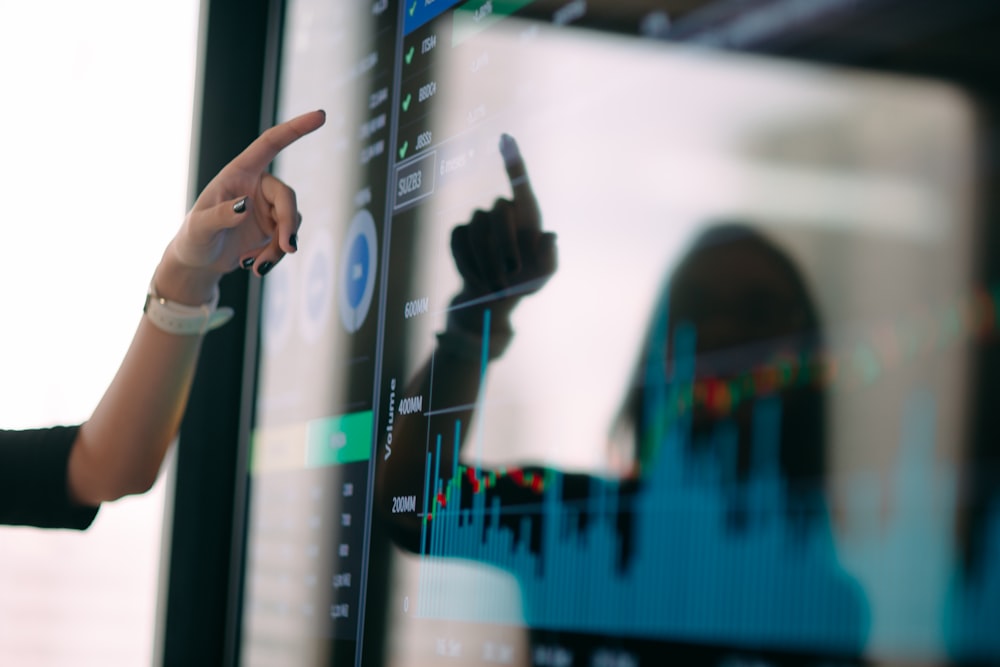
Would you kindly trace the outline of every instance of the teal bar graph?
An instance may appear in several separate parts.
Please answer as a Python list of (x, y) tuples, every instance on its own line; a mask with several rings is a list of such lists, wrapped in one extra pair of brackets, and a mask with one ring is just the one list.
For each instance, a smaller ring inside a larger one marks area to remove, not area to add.
[[(779, 394), (757, 397), (751, 409), (749, 472), (737, 482), (734, 478), (740, 446), (737, 424), (723, 420), (714, 425), (707, 443), (694, 443), (691, 411), (675, 408), (689, 399), (695, 376), (695, 330), (678, 325), (668, 347), (665, 325), (653, 349), (673, 350), (673, 360), (652, 354), (645, 378), (646, 422), (641, 425), (648, 459), (642, 477), (633, 484), (589, 476), (581, 496), (581, 477), (552, 470), (481, 470), (477, 452), (471, 468), (457, 464), (464, 424), (454, 420), (452, 433), (436, 434), (427, 458), (418, 614), (427, 617), (527, 626), (547, 630), (844, 656), (861, 656), (866, 650), (901, 657), (933, 654), (989, 662), (1000, 658), (1000, 504), (995, 500), (985, 521), (979, 570), (965, 573), (958, 564), (954, 547), (938, 534), (956, 505), (955, 471), (934, 461), (935, 403), (929, 392), (914, 391), (902, 410), (899, 448), (891, 485), (861, 474), (849, 483), (851, 503), (874, 522), (886, 492), (892, 511), (885, 526), (860, 527), (835, 539), (824, 495), (819, 486), (792, 510), (780, 462), (783, 401)], [(517, 585), (455, 591), (452, 566), (461, 561), (508, 573)], [(452, 447), (450, 469), (440, 469), (442, 447)]]
[[(868, 622), (863, 591), (841, 568), (822, 506), (814, 507), (817, 518), (806, 530), (793, 530), (786, 521), (785, 495), (778, 469), (778, 442), (782, 403), (771, 396), (757, 401), (753, 420), (754, 469), (737, 500), (754, 523), (744, 530), (734, 530), (727, 521), (735, 497), (727, 493), (715, 462), (690, 457), (690, 416), (658, 410), (652, 430), (661, 434), (655, 463), (637, 487), (627, 491), (617, 481), (591, 478), (586, 500), (565, 498), (565, 474), (551, 470), (520, 481), (522, 486), (537, 489), (537, 503), (506, 504), (500, 494), (490, 492), (487, 475), (473, 467), (474, 486), (466, 469), (457, 466), (443, 478), (437, 463), (442, 448), (440, 433), (427, 460), (433, 508), (425, 522), (424, 558), (418, 612), (423, 615), (493, 623), (526, 623), (537, 628), (692, 641), (817, 650), (838, 654), (856, 654), (863, 648)], [(515, 575), (522, 601), (517, 614), (487, 596), (456, 601), (443, 594), (448, 559), (464, 559), (493, 566)], [(673, 341), (677, 354), (672, 381), (656, 380), (648, 393), (657, 406), (674, 406), (694, 380), (694, 331), (680, 326)], [(626, 546), (619, 523), (624, 514), (631, 518), (632, 543)], [(725, 451), (735, 432), (724, 425), (715, 433)], [(456, 421), (454, 447), (458, 445), (462, 424)]]

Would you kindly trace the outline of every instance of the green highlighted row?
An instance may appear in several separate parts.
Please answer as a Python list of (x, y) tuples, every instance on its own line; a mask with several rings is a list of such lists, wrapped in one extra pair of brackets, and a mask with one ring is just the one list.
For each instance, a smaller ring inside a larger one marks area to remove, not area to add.
[(309, 422), (307, 432), (306, 467), (319, 467), (368, 460), (371, 455), (373, 424), (373, 411), (366, 411), (317, 420)]
[(278, 471), (320, 467), (369, 460), (374, 426), (372, 410), (303, 422), (259, 428), (251, 436), (250, 469), (254, 474)]

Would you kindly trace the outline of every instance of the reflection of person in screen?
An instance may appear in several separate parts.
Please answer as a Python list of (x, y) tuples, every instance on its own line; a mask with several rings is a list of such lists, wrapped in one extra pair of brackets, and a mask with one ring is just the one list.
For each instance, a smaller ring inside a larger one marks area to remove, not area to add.
[(148, 490), (156, 479), (163, 458), (178, 429), (192, 381), (203, 334), (227, 321), (232, 311), (218, 308), (218, 281), (237, 266), (263, 276), (287, 253), (295, 252), (300, 221), (294, 191), (265, 170), (274, 157), (289, 144), (320, 127), (326, 119), (322, 110), (301, 115), (266, 131), (216, 175), (200, 195), (174, 238), (168, 245), (153, 275), (144, 311), (130, 347), (118, 371), (89, 420), (79, 426), (0, 432), (0, 523), (83, 529), (91, 524), (101, 502)]
[[(711, 613), (696, 621), (683, 618), (656, 629), (668, 635), (725, 641), (737, 639), (752, 645), (787, 646), (790, 638), (807, 648), (857, 655), (868, 629), (863, 595), (838, 566), (823, 491), (825, 425), (822, 392), (816, 375), (820, 325), (816, 309), (798, 270), (783, 251), (747, 225), (729, 224), (712, 227), (695, 241), (660, 294), (631, 385), (612, 431), (618, 473), (618, 507), (660, 506), (679, 510), (648, 519), (619, 508), (615, 524), (622, 541), (617, 564), (624, 579), (641, 567), (637, 537), (645, 531), (663, 538), (659, 544), (686, 544), (698, 538), (698, 563), (666, 553), (653, 556), (657, 574), (643, 585), (662, 605), (680, 599)], [(513, 201), (499, 200), (490, 212), (477, 211), (469, 223), (453, 230), (452, 251), (464, 282), (434, 354), (434, 386), (430, 388), (430, 361), (420, 370), (407, 394), (433, 395), (435, 405), (468, 406), (463, 412), (450, 411), (436, 424), (401, 415), (394, 426), (394, 454), (377, 472), (376, 498), (398, 539), (407, 549), (420, 550), (420, 517), (390, 513), (391, 495), (423, 494), (426, 433), (447, 433), (450, 420), (469, 424), (480, 389), (484, 319), (489, 309), (489, 359), (500, 355), (513, 336), (509, 316), (518, 299), (542, 286), (555, 269), (554, 236), (541, 230), (539, 210), (516, 145), (505, 137), (500, 145), (514, 189)], [(525, 474), (543, 478), (545, 471), (520, 470), (514, 475), (499, 475), (487, 493), (487, 507), (497, 495), (504, 506), (539, 502), (538, 494), (523, 484)], [(584, 499), (595, 490), (594, 479), (583, 474), (560, 475), (562, 499)], [(443, 447), (438, 469), (449, 470), (452, 462)], [(536, 550), (541, 540), (536, 524), (527, 538)], [(523, 592), (528, 605), (538, 591)], [(781, 584), (768, 587), (768, 574)]]
[[(556, 270), (556, 235), (542, 230), (540, 211), (518, 148), (512, 137), (503, 135), (500, 148), (514, 195), (512, 199), (497, 199), (492, 209), (475, 211), (469, 223), (454, 228), (451, 239), (451, 250), (463, 282), (463, 289), (453, 299), (445, 331), (438, 336), (434, 374), (435, 403), (442, 405), (463, 405), (469, 407), (451, 415), (469, 424), (480, 386), (484, 314), (489, 309), (489, 359), (497, 359), (513, 339), (510, 316), (521, 298), (540, 289)], [(376, 470), (376, 498), (391, 502), (391, 496), (404, 494), (422, 497), (423, 445), (408, 447), (405, 443), (424, 443), (426, 425), (421, 420), (399, 416), (394, 426), (393, 443), (404, 443), (397, 456), (395, 446), (391, 458)], [(403, 543), (413, 545), (420, 528), (419, 520), (412, 515), (389, 513), (389, 526)], [(431, 363), (429, 359), (410, 382), (414, 394), (426, 395), (431, 379)], [(442, 466), (450, 465), (450, 459), (442, 458)], [(382, 510), (386, 503), (378, 501), (376, 508)]]

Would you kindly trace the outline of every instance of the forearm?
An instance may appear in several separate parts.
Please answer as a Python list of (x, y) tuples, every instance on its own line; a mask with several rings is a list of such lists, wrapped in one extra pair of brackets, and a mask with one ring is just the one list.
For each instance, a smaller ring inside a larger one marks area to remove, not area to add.
[[(241, 267), (262, 276), (287, 254), (297, 250), (297, 233), (301, 220), (294, 191), (267, 171), (268, 165), (286, 147), (324, 124), (326, 113), (314, 110), (268, 129), (222, 169), (201, 192), (165, 252), (153, 279), (156, 296), (175, 305), (149, 300), (150, 313), (158, 312), (159, 324), (179, 334), (161, 330), (147, 315), (142, 317), (130, 347), (116, 375), (90, 419), (81, 428), (70, 453), (67, 487), (73, 499), (89, 505), (147, 490), (155, 480), (164, 457), (177, 432), (189, 395), (204, 329), (214, 323), (200, 307), (213, 301), (220, 276)], [(193, 306), (194, 314), (176, 305)]]
[[(428, 444), (437, 457), (435, 467), (443, 471), (451, 470), (455, 464), (455, 423), (467, 425), (458, 432), (460, 450), (464, 445), (469, 425), (474, 417), (483, 379), (482, 356), (472, 343), (475, 335), (462, 335), (460, 339), (471, 344), (456, 350), (453, 338), (440, 337), (433, 359), (426, 362), (400, 395), (433, 397), (434, 406), (448, 406), (447, 412), (427, 415), (420, 412), (396, 415), (393, 423), (391, 456), (377, 461), (375, 495), (376, 510), (390, 523), (396, 540), (406, 548), (417, 549), (414, 540), (420, 533), (421, 518), (416, 514), (392, 512), (393, 497), (415, 496), (417, 507), (424, 507), (425, 477)], [(439, 434), (445, 446), (434, 448), (433, 441)]]
[[(386, 499), (393, 493), (402, 493), (402, 489), (422, 487), (428, 433), (441, 433), (441, 429), (457, 420), (467, 424), (472, 419), (479, 390), (480, 371), (472, 364), (462, 360), (442, 358), (438, 356), (434, 371), (436, 379), (433, 393), (435, 404), (456, 407), (445, 415), (426, 416), (420, 412), (403, 415), (396, 414), (393, 427), (391, 456), (380, 463), (376, 481), (378, 489), (387, 491)], [(431, 396), (429, 361), (399, 395), (403, 396)], [(442, 453), (442, 464), (446, 469), (451, 465), (453, 448), (447, 447)]]
[[(70, 455), (68, 481), (71, 497), (84, 504), (93, 504), (148, 490), (155, 480), (167, 451), (176, 436), (190, 390), (202, 338), (198, 335), (174, 335), (158, 328), (144, 315), (140, 320), (131, 344), (116, 375), (90, 418), (81, 428)], [(204, 303), (210, 299), (218, 277), (207, 272), (200, 274), (179, 268), (167, 252), (156, 273), (154, 284), (158, 294), (172, 301), (189, 305)]]

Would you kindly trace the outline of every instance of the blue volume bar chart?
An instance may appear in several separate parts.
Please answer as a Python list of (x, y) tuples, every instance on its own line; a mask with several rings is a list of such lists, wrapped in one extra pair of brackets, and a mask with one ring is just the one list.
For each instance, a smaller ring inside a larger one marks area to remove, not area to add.
[[(670, 346), (654, 343), (653, 350), (674, 350), (672, 361), (654, 352), (644, 368), (642, 443), (655, 453), (639, 480), (622, 481), (544, 469), (481, 470), (478, 465), (479, 431), (456, 419), (448, 432), (430, 434), (424, 472), (417, 612), (422, 617), (529, 626), (535, 629), (849, 656), (871, 653), (905, 658), (923, 654), (984, 661), (1000, 658), (1000, 504), (995, 495), (979, 528), (977, 569), (965, 569), (952, 537), (960, 505), (955, 465), (935, 460), (936, 402), (932, 392), (915, 387), (902, 405), (897, 453), (888, 485), (866, 471), (845, 479), (853, 528), (834, 532), (825, 493), (818, 484), (793, 500), (781, 461), (783, 411), (790, 408), (780, 393), (759, 395), (750, 404), (750, 425), (741, 432), (733, 418), (719, 419), (707, 434), (696, 428), (690, 407), (695, 376), (695, 329), (679, 324)], [(456, 587), (455, 564), (482, 565), (482, 581), (467, 577)], [(738, 481), (734, 472), (749, 436), (749, 467)], [(465, 437), (476, 465), (458, 463)], [(510, 586), (492, 573), (509, 572)], [(878, 507), (892, 508), (880, 524)], [(665, 323), (657, 340), (667, 340)], [(488, 313), (483, 347), (488, 346)], [(483, 355), (481, 382), (488, 369)], [(475, 409), (485, 407), (482, 393)]]
[[(538, 502), (509, 504), (488, 488), (496, 488), (495, 477), (452, 463), (450, 470), (440, 470), (442, 447), (452, 447), (456, 463), (463, 425), (456, 420), (453, 433), (437, 434), (426, 459), (418, 614), (430, 617), (449, 617), (493, 623), (526, 623), (535, 628), (710, 643), (817, 651), (854, 656), (863, 649), (869, 625), (867, 602), (861, 587), (841, 568), (827, 513), (818, 493), (809, 506), (809, 521), (794, 524), (788, 520), (787, 496), (777, 460), (783, 404), (778, 396), (763, 397), (754, 404), (752, 422), (752, 469), (746, 480), (734, 485), (724, 474), (737, 466), (737, 428), (723, 421), (714, 431), (710, 457), (692, 447), (691, 413), (667, 408), (682, 402), (694, 383), (695, 331), (682, 325), (675, 329), (673, 375), (668, 383), (662, 358), (650, 360), (644, 401), (654, 407), (642, 429), (658, 439), (656, 461), (630, 489), (617, 481), (589, 477), (586, 498), (565, 498), (564, 487), (571, 477), (550, 469), (529, 480)], [(516, 576), (522, 608), (520, 620), (492, 597), (472, 594), (460, 603), (438, 592), (447, 589), (445, 559), (466, 559), (501, 568)], [(749, 520), (736, 528), (731, 519), (735, 507)], [(632, 528), (623, 532), (621, 517), (627, 517)]]

